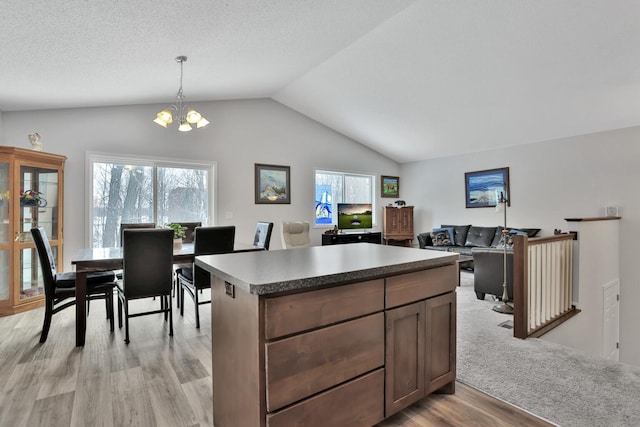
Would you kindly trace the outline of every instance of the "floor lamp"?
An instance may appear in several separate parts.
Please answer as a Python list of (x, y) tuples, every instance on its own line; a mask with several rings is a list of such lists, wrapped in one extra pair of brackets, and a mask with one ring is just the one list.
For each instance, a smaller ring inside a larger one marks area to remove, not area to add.
[(507, 219), (506, 215), (507, 209), (507, 200), (504, 195), (504, 192), (500, 192), (500, 197), (496, 206), (496, 212), (503, 212), (504, 218), (504, 227), (502, 231), (503, 253), (503, 289), (502, 302), (492, 307), (494, 311), (506, 314), (513, 314), (513, 307), (508, 304), (509, 296), (508, 298), (507, 279), (507, 237), (509, 233), (507, 226)]

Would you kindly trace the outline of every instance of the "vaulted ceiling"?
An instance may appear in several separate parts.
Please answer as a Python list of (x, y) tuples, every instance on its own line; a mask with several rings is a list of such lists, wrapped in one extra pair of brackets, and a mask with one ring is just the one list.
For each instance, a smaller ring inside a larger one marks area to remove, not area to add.
[(184, 69), (184, 92), (188, 101), (222, 100), (269, 97), (401, 163), (640, 125), (640, 2), (633, 0), (166, 0), (105, 1), (67, 0), (3, 0), (0, 9), (0, 111), (10, 111), (173, 102), (179, 83), (180, 69), (174, 58), (179, 55), (189, 56)]

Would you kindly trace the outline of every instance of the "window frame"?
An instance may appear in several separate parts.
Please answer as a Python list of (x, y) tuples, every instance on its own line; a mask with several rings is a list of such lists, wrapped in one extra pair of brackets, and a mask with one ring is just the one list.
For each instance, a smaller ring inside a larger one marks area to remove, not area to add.
[[(342, 195), (344, 201), (344, 182), (345, 176), (366, 177), (370, 179), (371, 192), (370, 196), (371, 200), (373, 216), (372, 224), (372, 228), (378, 228), (377, 217), (378, 200), (376, 196), (377, 194), (377, 174), (360, 172), (332, 170), (325, 168), (316, 167), (313, 171), (313, 206), (314, 208), (312, 217), (313, 219), (312, 228), (323, 229), (332, 229), (338, 223), (336, 222), (332, 212), (332, 224), (317, 224), (315, 211), (316, 199), (317, 174), (320, 173), (339, 175), (342, 177), (343, 185)], [(344, 202), (335, 202), (339, 204)]]
[[(92, 247), (93, 234), (92, 225), (93, 220), (92, 215), (92, 204), (94, 163), (130, 163), (143, 166), (148, 166), (153, 168), (154, 188), (157, 188), (157, 167), (173, 167), (187, 169), (206, 169), (208, 172), (208, 204), (209, 224), (205, 225), (212, 225), (217, 223), (217, 214), (216, 210), (217, 202), (217, 162), (206, 162), (183, 159), (167, 158), (152, 156), (122, 154), (90, 151), (87, 151), (85, 155), (85, 216), (85, 247)], [(153, 197), (154, 201), (154, 218), (157, 218), (157, 196), (154, 191)]]

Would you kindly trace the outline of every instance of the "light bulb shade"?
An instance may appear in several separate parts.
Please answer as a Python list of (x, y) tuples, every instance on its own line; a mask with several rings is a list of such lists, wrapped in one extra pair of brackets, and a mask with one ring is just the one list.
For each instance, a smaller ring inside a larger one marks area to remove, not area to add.
[(210, 123), (206, 118), (202, 117), (198, 120), (197, 124), (197, 128), (205, 127), (206, 126)]
[(192, 130), (192, 128), (187, 121), (182, 121), (184, 122), (181, 122), (178, 128), (178, 130), (183, 132), (187, 132)]
[(202, 117), (200, 113), (193, 109), (189, 109), (186, 115), (186, 118), (187, 122), (192, 123), (197, 123)]
[(167, 124), (171, 124), (173, 121), (173, 119), (171, 111), (167, 109), (160, 111), (157, 115), (156, 119)]
[(161, 126), (165, 128), (167, 128), (167, 123), (163, 121), (158, 117), (157, 117), (152, 121), (154, 122)]

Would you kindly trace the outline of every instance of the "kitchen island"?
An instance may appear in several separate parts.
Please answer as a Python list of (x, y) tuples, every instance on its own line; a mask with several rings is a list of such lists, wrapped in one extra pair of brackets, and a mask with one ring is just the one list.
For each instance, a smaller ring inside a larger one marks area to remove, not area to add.
[(453, 394), (455, 381), (456, 337), (456, 266), (457, 254), (400, 247), (362, 243), (250, 253), (198, 256), (194, 263), (212, 274), (213, 413), (215, 427), (242, 426), (372, 426), (436, 390)]

